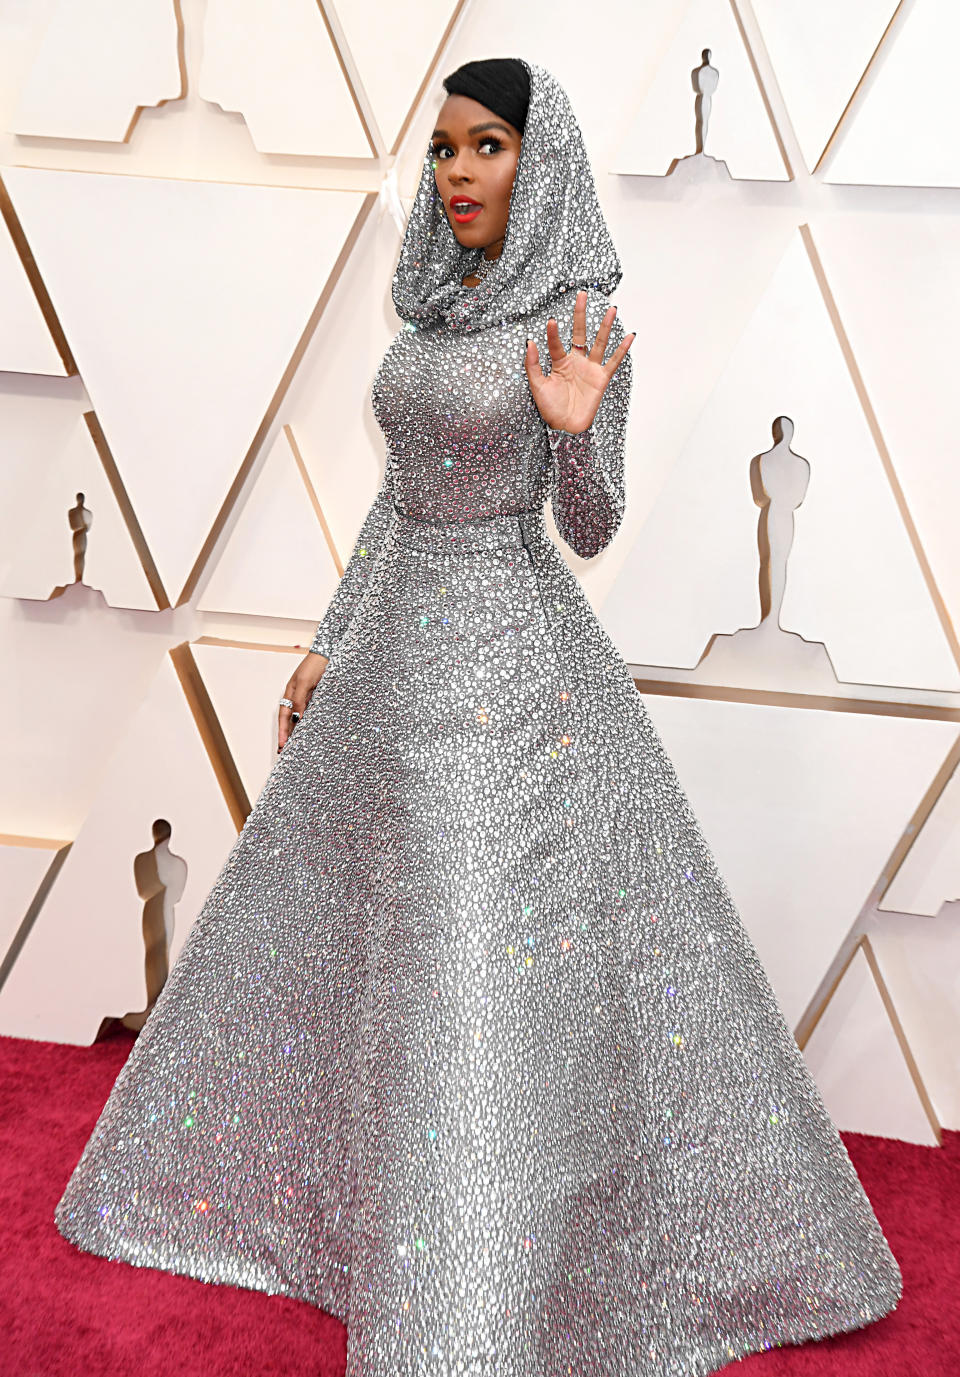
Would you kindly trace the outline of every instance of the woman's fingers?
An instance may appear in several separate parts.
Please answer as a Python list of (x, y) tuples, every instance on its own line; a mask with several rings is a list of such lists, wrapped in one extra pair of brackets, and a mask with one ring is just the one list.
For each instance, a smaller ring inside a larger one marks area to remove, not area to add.
[[(278, 709), (278, 753), (283, 747), (308, 706), (317, 685), (329, 663), (328, 658), (311, 652), (298, 668), (285, 686), (282, 697), (289, 700), (293, 707), (281, 703)], [(318, 664), (323, 665), (317, 673)]]
[(548, 351), (554, 365), (561, 363), (566, 356), (567, 352), (560, 339), (559, 328), (556, 318), (550, 318), (546, 325), (546, 334)]
[(616, 317), (617, 310), (616, 306), (610, 306), (605, 312), (597, 331), (594, 342), (587, 355), (592, 361), (603, 364), (605, 354), (613, 323)]
[[(581, 289), (576, 294), (573, 313), (571, 344), (571, 352), (574, 344), (582, 345), (588, 345), (586, 318), (586, 309), (588, 294), (585, 290)], [(578, 350), (576, 351), (586, 354), (587, 350)]]
[(535, 379), (539, 382), (544, 380), (544, 375), (539, 359), (539, 353), (535, 340), (528, 339), (524, 358), (524, 362), (528, 375), (531, 381)]
[(607, 363), (603, 365), (605, 369), (609, 371), (612, 376), (631, 346), (636, 336), (636, 332), (632, 332), (626, 335), (614, 351)]
[(305, 710), (309, 691), (299, 675), (295, 674), (287, 683), (282, 696), (292, 702), (292, 707), (281, 704), (278, 711), (278, 752), (284, 747), (296, 722)]

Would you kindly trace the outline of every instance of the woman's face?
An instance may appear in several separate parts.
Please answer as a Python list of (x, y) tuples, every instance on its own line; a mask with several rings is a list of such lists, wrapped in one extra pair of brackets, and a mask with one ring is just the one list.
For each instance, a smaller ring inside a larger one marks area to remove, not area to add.
[[(508, 222), (510, 198), (519, 158), (522, 136), (514, 126), (472, 98), (457, 94), (447, 97), (439, 112), (431, 146), (436, 184), (450, 225), (456, 238), (463, 247), (494, 249), (488, 257), (497, 257), (502, 247)], [(457, 206), (458, 198), (465, 198), (477, 204)]]

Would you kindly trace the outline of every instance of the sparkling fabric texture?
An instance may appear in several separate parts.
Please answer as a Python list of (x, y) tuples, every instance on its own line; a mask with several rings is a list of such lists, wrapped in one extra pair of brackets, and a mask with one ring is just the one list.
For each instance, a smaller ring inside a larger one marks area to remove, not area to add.
[[(305, 1299), (348, 1323), (347, 1377), (667, 1377), (709, 1373), (744, 1353), (866, 1325), (894, 1308), (902, 1291), (899, 1269), (789, 1029), (676, 774), (625, 666), (544, 524), (548, 501), (563, 541), (587, 559), (608, 545), (621, 519), (631, 355), (619, 366), (590, 429), (576, 436), (544, 426), (522, 368), (526, 337), (536, 338), (547, 371), (546, 322), (553, 315), (569, 345), (576, 286), (587, 286), (590, 343), (621, 274), (569, 101), (550, 73), (531, 63), (532, 92), (502, 260), (475, 291), (458, 286), (475, 260), (437, 216), (428, 154), (393, 285), (403, 324), (377, 371), (372, 400), (387, 442), (386, 474), (313, 644), (330, 663), (225, 862), (55, 1210), (59, 1231), (83, 1249), (130, 1263)], [(607, 356), (624, 336), (616, 320)]]

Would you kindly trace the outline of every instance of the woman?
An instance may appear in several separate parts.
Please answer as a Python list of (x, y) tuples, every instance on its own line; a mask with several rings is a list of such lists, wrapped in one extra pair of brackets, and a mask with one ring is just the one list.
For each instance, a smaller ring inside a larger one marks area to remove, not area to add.
[[(750, 1351), (867, 1325), (897, 1305), (901, 1274), (798, 1049), (641, 698), (543, 523), (548, 496), (560, 535), (580, 556), (595, 556), (612, 538), (623, 514), (623, 447), (631, 380), (629, 342), (607, 298), (622, 276), (567, 95), (542, 66), (511, 59), (467, 64), (449, 79), (392, 284), (403, 325), (378, 368), (372, 399), (388, 444), (386, 474), (333, 600), (284, 698), (278, 760), (191, 932), (56, 1210), (58, 1228), (82, 1248), (128, 1262), (303, 1298), (348, 1322), (347, 1377), (707, 1373)], [(461, 215), (458, 196), (481, 206)]]

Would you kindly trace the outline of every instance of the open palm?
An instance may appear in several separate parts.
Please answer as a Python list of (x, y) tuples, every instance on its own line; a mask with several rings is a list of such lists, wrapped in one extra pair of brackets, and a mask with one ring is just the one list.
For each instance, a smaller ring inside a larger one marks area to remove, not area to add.
[(543, 374), (536, 343), (529, 340), (524, 361), (533, 399), (544, 421), (553, 428), (578, 433), (588, 428), (595, 418), (603, 393), (635, 338), (635, 332), (625, 336), (605, 364), (603, 359), (616, 313), (615, 305), (607, 308), (591, 348), (586, 338), (586, 309), (588, 294), (583, 290), (577, 293), (574, 309), (571, 347), (568, 353), (561, 343), (558, 323), (554, 317), (547, 322), (547, 343), (553, 368), (549, 375)]

